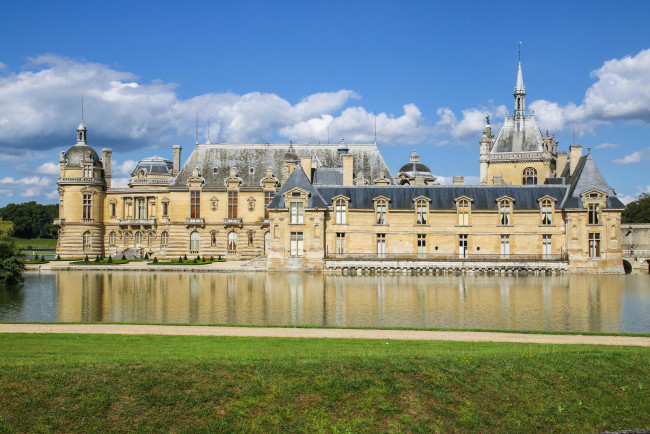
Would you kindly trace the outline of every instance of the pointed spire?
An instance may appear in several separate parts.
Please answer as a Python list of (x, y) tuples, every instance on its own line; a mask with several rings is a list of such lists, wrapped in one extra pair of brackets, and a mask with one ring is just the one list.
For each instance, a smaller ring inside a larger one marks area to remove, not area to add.
[(519, 59), (518, 71), (517, 76), (517, 80), (515, 88), (515, 92), (523, 92), (525, 95), (525, 87), (523, 81), (523, 76), (522, 71), (521, 62)]

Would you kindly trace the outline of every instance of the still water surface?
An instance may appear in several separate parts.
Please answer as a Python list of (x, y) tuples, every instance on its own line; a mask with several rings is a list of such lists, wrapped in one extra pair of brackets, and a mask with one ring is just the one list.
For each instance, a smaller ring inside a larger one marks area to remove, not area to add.
[(14, 289), (0, 288), (0, 321), (51, 321), (211, 323), (276, 325), (304, 325), (475, 328), (524, 330), (624, 332), (650, 332), (650, 275), (602, 276), (363, 276), (338, 276), (315, 273), (156, 273), (77, 271), (26, 273), (24, 285)]

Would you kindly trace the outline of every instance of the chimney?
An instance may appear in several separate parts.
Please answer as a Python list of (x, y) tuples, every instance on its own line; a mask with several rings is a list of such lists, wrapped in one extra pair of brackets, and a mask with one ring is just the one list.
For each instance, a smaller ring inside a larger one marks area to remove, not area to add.
[(301, 157), (301, 165), (307, 177), (311, 182), (312, 180), (312, 157), (308, 156), (306, 157)]
[(453, 185), (464, 185), (464, 176), (454, 176), (453, 179)]
[(349, 154), (345, 154), (342, 156), (343, 166), (343, 186), (350, 186), (354, 185), (353, 172), (353, 155)]
[(582, 146), (580, 145), (571, 145), (569, 148), (569, 158), (570, 172), (570, 176), (572, 176), (575, 170), (579, 160), (581, 158), (582, 154)]
[(104, 148), (102, 151), (102, 163), (104, 171), (104, 175), (107, 188), (111, 188), (111, 181), (112, 177), (111, 168), (111, 163), (112, 149)]
[(558, 177), (562, 176), (562, 174), (567, 163), (568, 158), (568, 154), (565, 152), (559, 152), (557, 156), (556, 165), (556, 172), (555, 176)]
[(181, 155), (182, 147), (178, 145), (175, 145), (172, 147), (173, 151), (173, 163), (172, 176), (177, 176), (180, 171), (181, 159)]
[(65, 156), (65, 151), (60, 151), (60, 161), (59, 159), (60, 167), (59, 165), (60, 173), (59, 177), (63, 177), (64, 173), (64, 169), (66, 161)]

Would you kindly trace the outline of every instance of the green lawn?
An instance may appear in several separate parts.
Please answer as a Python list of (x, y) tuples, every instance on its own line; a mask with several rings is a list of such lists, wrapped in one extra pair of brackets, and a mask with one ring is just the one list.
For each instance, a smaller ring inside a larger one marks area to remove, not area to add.
[(18, 248), (27, 250), (30, 249), (47, 249), (56, 250), (57, 239), (33, 239), (13, 238), (14, 242)]
[(368, 431), (594, 432), (646, 428), (650, 419), (650, 348), (407, 341), (93, 335), (0, 335), (0, 431), (224, 431), (347, 432)]

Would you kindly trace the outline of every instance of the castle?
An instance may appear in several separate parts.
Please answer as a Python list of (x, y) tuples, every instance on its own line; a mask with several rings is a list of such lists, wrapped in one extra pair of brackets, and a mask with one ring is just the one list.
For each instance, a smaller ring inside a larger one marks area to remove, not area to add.
[(572, 145), (568, 152), (558, 152), (555, 136), (543, 135), (533, 115), (525, 112), (525, 91), (520, 61), (514, 95), (514, 116), (507, 116), (495, 139), (489, 120), (479, 141), (480, 185), (464, 185), (462, 177), (454, 178), (454, 185), (441, 185), (415, 152), (393, 177), (376, 144), (323, 145), (199, 143), (181, 168), (181, 146), (173, 146), (173, 160), (150, 156), (138, 162), (125, 189), (111, 187), (111, 149), (103, 149), (101, 158), (87, 142), (87, 128), (82, 122), (77, 129), (77, 143), (60, 156), (58, 237), (57, 252), (61, 257), (121, 256), (127, 249), (151, 257), (167, 258), (207, 256), (241, 259), (265, 257), (268, 270), (366, 268), (378, 270), (397, 267), (489, 270), (526, 264), (531, 270), (622, 274), (621, 213), (624, 207), (597, 167), (589, 151), (583, 156), (582, 146)]

